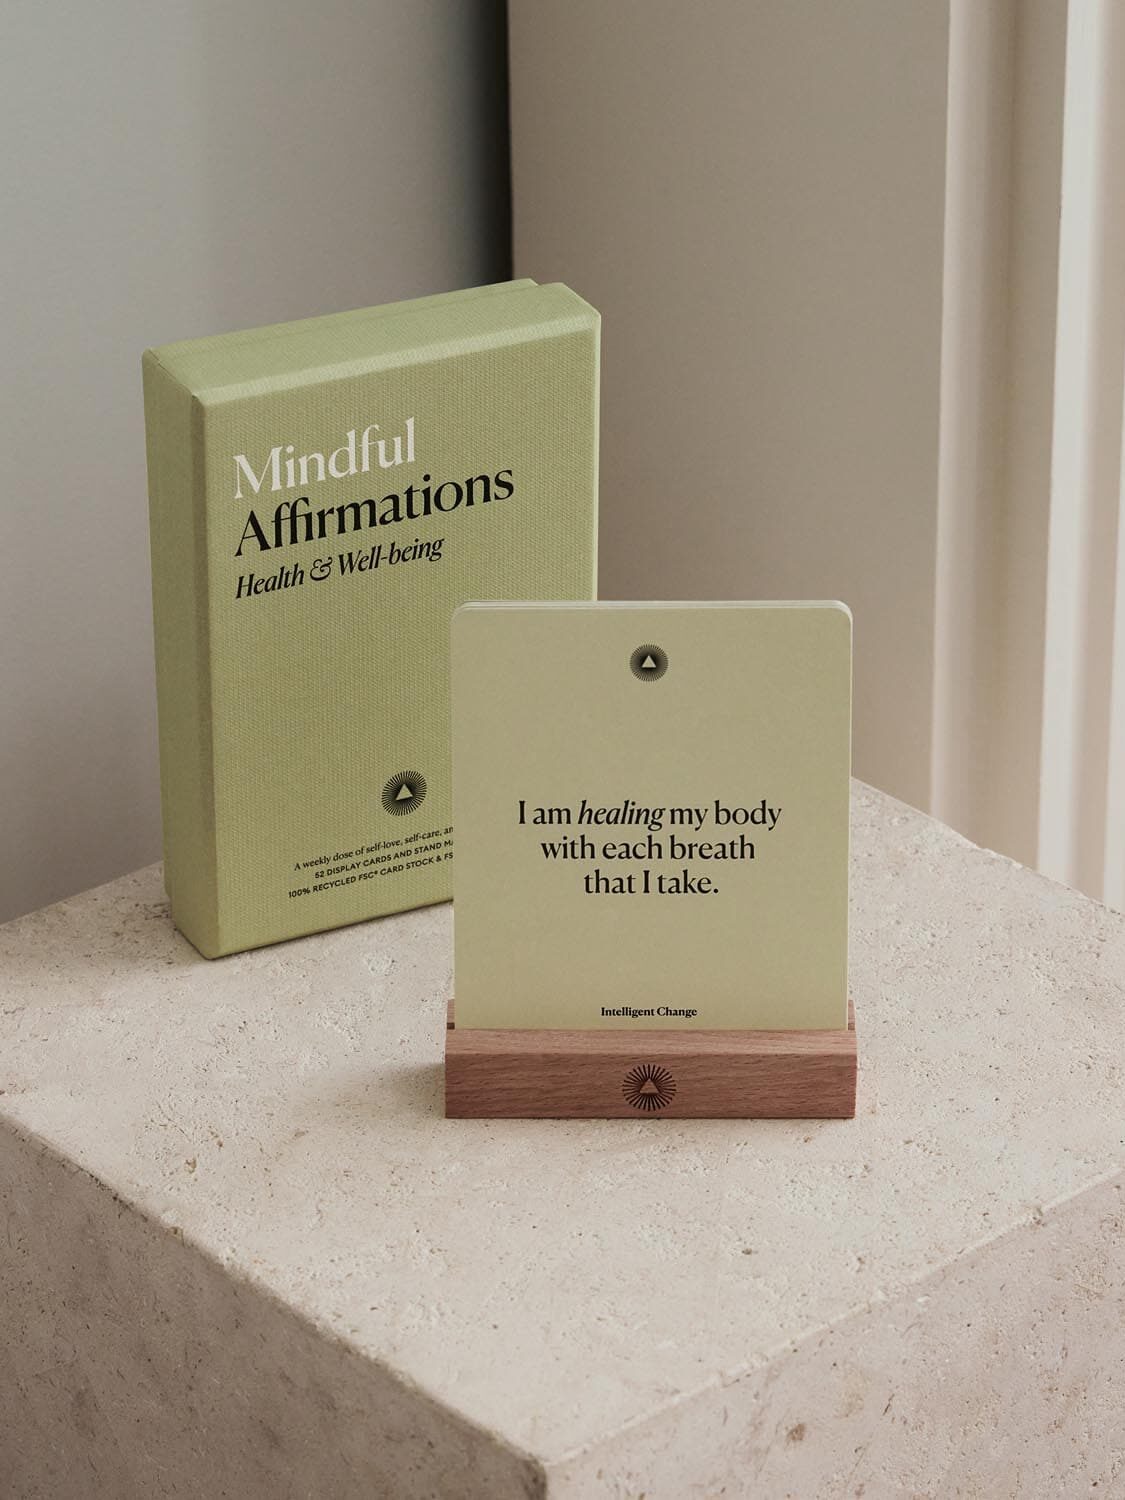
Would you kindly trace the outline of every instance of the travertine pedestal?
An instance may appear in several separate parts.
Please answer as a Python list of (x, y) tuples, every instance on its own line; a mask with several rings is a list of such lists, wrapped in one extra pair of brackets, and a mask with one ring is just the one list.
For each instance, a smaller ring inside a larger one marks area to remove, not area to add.
[(208, 964), (170, 929), (156, 868), (0, 928), (0, 1496), (11, 1497), (451, 1498), (461, 1500), (718, 1497), (1059, 1496), (1125, 1495), (1125, 919), (964, 841), (939, 824), (861, 787), (854, 806), (852, 987), (862, 1028), (859, 1116), (854, 1122), (446, 1121), (440, 1065), (450, 974), (450, 910), (444, 906)]

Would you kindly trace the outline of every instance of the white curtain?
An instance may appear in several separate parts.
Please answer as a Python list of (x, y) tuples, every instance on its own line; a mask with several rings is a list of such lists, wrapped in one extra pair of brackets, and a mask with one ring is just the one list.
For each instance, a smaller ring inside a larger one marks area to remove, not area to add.
[(1125, 378), (1125, 7), (1117, 0), (958, 0), (951, 6), (935, 650), (932, 810), (966, 832), (1116, 905), (1125, 905), (1125, 609), (1125, 534), (1119, 524), (1122, 495), (1122, 418)]
[(844, 597), (855, 612), (855, 768), (858, 775), (938, 814), (972, 839), (1125, 906), (1125, 572), (1121, 510), (1125, 334), (1125, 0), (712, 0), (687, 12), (677, 0), (510, 0), (513, 208), (517, 273), (568, 281), (603, 310), (602, 593), (604, 597)]

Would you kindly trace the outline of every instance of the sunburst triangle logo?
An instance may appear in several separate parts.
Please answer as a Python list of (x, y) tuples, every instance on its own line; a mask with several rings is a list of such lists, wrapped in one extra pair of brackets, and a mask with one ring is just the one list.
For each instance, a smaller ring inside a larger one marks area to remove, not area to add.
[(418, 772), (403, 771), (393, 776), (384, 784), (381, 799), (384, 810), (393, 816), (403, 816), (412, 812), (422, 804), (427, 792), (427, 784), (425, 778)]
[(627, 1103), (641, 1111), (652, 1112), (665, 1108), (673, 1099), (677, 1090), (675, 1081), (668, 1069), (656, 1064), (640, 1064), (626, 1074), (622, 1084), (622, 1092)]

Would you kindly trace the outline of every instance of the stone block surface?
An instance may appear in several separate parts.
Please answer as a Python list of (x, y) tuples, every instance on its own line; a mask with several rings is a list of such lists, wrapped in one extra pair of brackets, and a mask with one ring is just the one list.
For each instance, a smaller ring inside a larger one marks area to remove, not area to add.
[(211, 963), (171, 930), (156, 866), (0, 928), (0, 1495), (16, 1497), (405, 1497), (681, 1500), (692, 1497), (1125, 1496), (1125, 919), (860, 785), (853, 802), (852, 981), (861, 1046), (859, 1117), (852, 1122), (446, 1121), (442, 1113), (442, 1040), (451, 976), (451, 909), (437, 907)]

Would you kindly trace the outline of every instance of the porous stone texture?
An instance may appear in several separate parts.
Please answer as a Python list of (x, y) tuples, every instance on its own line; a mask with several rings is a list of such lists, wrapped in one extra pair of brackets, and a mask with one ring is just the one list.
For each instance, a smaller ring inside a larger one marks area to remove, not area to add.
[(451, 978), (451, 909), (441, 906), (209, 964), (172, 931), (155, 867), (0, 928), (0, 1335), (0, 1495), (15, 1497), (405, 1497), (683, 1500), (687, 1497), (1125, 1496), (1125, 918), (991, 853), (867, 787), (855, 789), (851, 968), (861, 1054), (859, 1117), (851, 1122), (448, 1122), (442, 1117), (442, 1039)]

